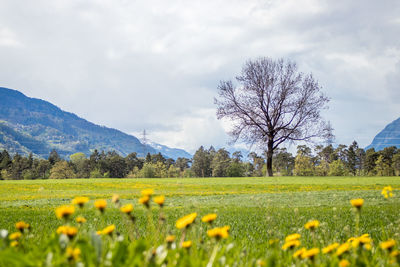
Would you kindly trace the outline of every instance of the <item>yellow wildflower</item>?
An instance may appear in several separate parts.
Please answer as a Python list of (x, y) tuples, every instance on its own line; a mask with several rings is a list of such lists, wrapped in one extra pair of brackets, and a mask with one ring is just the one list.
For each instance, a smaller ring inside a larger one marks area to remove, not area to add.
[(139, 203), (145, 205), (148, 209), (149, 207), (150, 196), (149, 195), (145, 195), (140, 198), (139, 199)]
[(358, 237), (359, 241), (363, 244), (372, 243), (372, 240), (369, 236), (369, 234), (363, 234), (362, 236)]
[(177, 228), (180, 229), (189, 227), (194, 221), (197, 216), (197, 213), (192, 213), (190, 214), (185, 216), (177, 220), (176, 225)]
[(388, 240), (380, 243), (380, 247), (385, 250), (390, 250), (395, 246), (396, 242), (395, 240), (391, 239)]
[(10, 240), (16, 240), (20, 238), (21, 238), (22, 235), (21, 232), (15, 232), (9, 235), (9, 237)]
[(201, 221), (207, 223), (211, 223), (217, 218), (217, 214), (213, 213), (214, 214), (208, 214), (202, 217)]
[(317, 220), (313, 220), (308, 222), (304, 225), (306, 229), (314, 231), (312, 230), (314, 230), (319, 227), (320, 222)]
[(66, 233), (67, 229), (67, 226), (59, 226), (56, 231), (57, 235), (58, 234), (64, 233), (62, 234)]
[(192, 245), (192, 241), (186, 241), (182, 243), (182, 248), (190, 248)]
[(350, 262), (346, 259), (342, 259), (339, 263), (339, 267), (346, 267), (350, 266)]
[(319, 254), (320, 250), (319, 248), (313, 248), (308, 250), (307, 250), (301, 254), (301, 258), (303, 259), (307, 258), (312, 259), (318, 254)]
[(99, 234), (106, 235), (111, 235), (115, 229), (115, 225), (113, 224), (108, 226), (99, 232), (101, 233)]
[(112, 203), (113, 203), (117, 204), (119, 202), (120, 198), (121, 197), (117, 194), (113, 194), (112, 199)]
[(120, 208), (121, 212), (125, 213), (126, 214), (130, 214), (133, 210), (133, 204), (127, 204), (125, 205)]
[(300, 241), (298, 240), (294, 240), (292, 241), (286, 242), (282, 247), (283, 250), (287, 250), (288, 248), (290, 249), (300, 246)]
[(76, 197), (72, 200), (72, 204), (78, 205), (78, 206), (82, 208), (84, 205), (85, 204), (89, 201), (89, 198), (87, 197)]
[(351, 205), (356, 208), (358, 209), (362, 209), (360, 208), (362, 207), (364, 203), (364, 199), (360, 199), (362, 198), (358, 199), (354, 199), (350, 200)]
[(11, 242), (10, 245), (12, 247), (17, 247), (19, 244), (19, 242), (15, 240)]
[(62, 219), (62, 218), (66, 219), (75, 212), (75, 207), (71, 205), (63, 205), (59, 207), (55, 209), (55, 211), (57, 218)]
[(327, 246), (322, 249), (323, 254), (325, 254), (333, 252), (333, 250), (334, 250), (339, 247), (339, 243), (334, 243), (332, 244)]
[(68, 226), (61, 226), (56, 229), (57, 234), (62, 234), (66, 235), (70, 238), (72, 238), (77, 234), (78, 230), (76, 227)]
[(256, 265), (261, 267), (266, 266), (266, 262), (260, 259), (259, 258), (256, 262)]
[(388, 186), (384, 187), (381, 193), (386, 199), (390, 197), (393, 197), (393, 192), (392, 194), (393, 188), (391, 186)]
[(285, 239), (285, 243), (286, 242), (292, 241), (300, 239), (301, 235), (297, 233), (293, 233), (295, 234), (288, 235)]
[(163, 207), (165, 200), (165, 196), (161, 195), (162, 196), (158, 196), (154, 198), (154, 202), (160, 206), (161, 207)]
[(25, 221), (20, 221), (16, 223), (15, 226), (19, 231), (23, 232), (25, 228), (26, 229), (29, 229), (30, 227), (30, 225), (29, 224), (24, 222)]
[(210, 237), (214, 237), (218, 239), (223, 238), (225, 239), (228, 238), (229, 234), (228, 232), (230, 228), (230, 226), (225, 226), (223, 227), (218, 227), (211, 229), (207, 231), (207, 235)]
[(96, 200), (94, 203), (95, 208), (96, 208), (102, 212), (104, 211), (107, 205), (107, 204), (106, 200), (102, 199), (98, 199), (100, 200)]
[(350, 247), (350, 244), (348, 243), (344, 243), (338, 247), (336, 251), (336, 255), (339, 256), (340, 256), (344, 253), (348, 251), (349, 251)]
[(400, 251), (396, 250), (395, 250), (391, 252), (390, 255), (392, 257), (396, 257), (400, 255)]
[(360, 240), (357, 238), (354, 239), (350, 242), (352, 247), (354, 248), (358, 248), (360, 243)]
[(167, 241), (165, 242), (171, 243), (175, 241), (176, 236), (174, 235), (168, 235), (165, 240)]
[(66, 254), (66, 255), (68, 259), (68, 260), (72, 261), (73, 260), (78, 260), (81, 254), (81, 252), (79, 248), (74, 248), (74, 249), (70, 247), (67, 247)]
[(298, 258), (302, 256), (303, 253), (307, 251), (307, 249), (303, 247), (303, 248), (300, 249), (295, 252), (294, 252), (293, 256), (294, 258)]
[(145, 189), (141, 191), (142, 196), (149, 196), (149, 197), (154, 194), (154, 190), (152, 189)]
[(87, 220), (83, 217), (80, 216), (76, 218), (76, 222), (80, 224), (85, 223)]

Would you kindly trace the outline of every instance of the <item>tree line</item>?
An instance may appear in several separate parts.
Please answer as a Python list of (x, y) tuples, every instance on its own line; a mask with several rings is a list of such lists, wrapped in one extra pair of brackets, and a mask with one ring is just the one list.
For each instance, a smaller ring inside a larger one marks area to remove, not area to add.
[[(164, 157), (161, 153), (155, 154), (147, 154), (144, 158), (139, 156), (134, 152), (124, 157), (113, 151), (109, 152), (94, 150), (89, 157), (80, 152), (70, 155), (69, 160), (62, 159), (54, 149), (47, 159), (34, 158), (31, 154), (25, 157), (18, 154), (12, 156), (4, 149), (0, 154), (0, 179), (56, 179), (79, 178), (162, 178), (167, 177), (171, 178), (198, 177), (258, 177), (267, 175), (267, 151), (260, 155), (253, 151), (247, 155), (247, 160), (243, 160), (242, 152), (238, 151), (231, 154), (223, 148), (217, 150), (212, 146), (207, 149), (201, 146), (195, 153), (192, 159), (184, 158), (173, 159)], [(377, 152), (372, 148), (365, 151), (355, 141), (350, 145), (327, 146), (318, 145), (313, 148), (305, 145), (298, 146), (296, 156), (289, 152), (284, 147), (276, 150), (273, 160), (273, 169), (276, 175), (282, 176), (400, 176), (400, 150), (393, 146)]]

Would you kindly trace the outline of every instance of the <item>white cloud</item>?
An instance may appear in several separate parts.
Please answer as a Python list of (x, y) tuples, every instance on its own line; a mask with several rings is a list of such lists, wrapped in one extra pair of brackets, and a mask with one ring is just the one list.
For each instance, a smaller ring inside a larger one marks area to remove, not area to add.
[(0, 85), (18, 89), (30, 96), (44, 99), (96, 123), (116, 128), (126, 132), (141, 132), (145, 127), (157, 142), (182, 148), (192, 151), (201, 145), (224, 146), (229, 139), (223, 130), (224, 124), (216, 120), (213, 101), (219, 81), (234, 78), (239, 72), (244, 61), (258, 56), (287, 57), (297, 61), (301, 71), (312, 72), (332, 99), (326, 117), (331, 120), (339, 143), (349, 144), (353, 139), (360, 140), (361, 145), (366, 145), (383, 126), (400, 116), (396, 83), (400, 56), (399, 25), (400, 4), (397, 0), (375, 1), (319, 1), (315, 0), (283, 1), (229, 1), (225, 0), (207, 1), (160, 0), (144, 1), (103, 0), (99, 1), (41, 1), (26, 1), (23, 6), (17, 1), (0, 1)]

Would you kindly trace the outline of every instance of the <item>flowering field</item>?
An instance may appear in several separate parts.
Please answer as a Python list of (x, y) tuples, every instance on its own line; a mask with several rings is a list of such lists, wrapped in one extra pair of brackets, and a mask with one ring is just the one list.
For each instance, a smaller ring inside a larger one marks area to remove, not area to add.
[(400, 187), (400, 182), (396, 177), (324, 178), (275, 177), (271, 178), (218, 178), (196, 179), (111, 179), (16, 181), (0, 181), (0, 255), (0, 266), (206, 266), (286, 266), (290, 265), (357, 266), (398, 266), (399, 257), (397, 249), (400, 238), (400, 196), (397, 192)]

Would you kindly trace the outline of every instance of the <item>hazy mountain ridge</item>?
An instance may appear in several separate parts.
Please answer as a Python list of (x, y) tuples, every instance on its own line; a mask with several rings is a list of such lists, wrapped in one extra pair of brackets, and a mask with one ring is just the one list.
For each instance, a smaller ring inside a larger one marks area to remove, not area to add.
[(114, 150), (118, 153), (124, 156), (132, 152), (137, 152), (139, 156), (143, 156), (147, 153), (156, 153), (160, 152), (167, 157), (175, 158), (183, 156), (190, 157), (192, 156), (184, 150), (171, 148), (160, 145), (162, 149), (158, 149), (154, 148), (150, 145), (144, 145), (134, 136), (127, 134), (115, 129), (97, 125), (77, 116), (72, 113), (64, 111), (49, 102), (39, 99), (27, 97), (19, 91), (0, 87), (0, 149), (6, 149), (13, 153), (17, 152), (23, 154), (31, 152), (35, 155), (41, 157), (47, 157), (49, 153), (52, 149), (56, 149), (61, 156), (65, 157), (77, 152), (82, 152), (88, 155), (95, 149), (109, 151)]
[(384, 149), (386, 147), (395, 146), (400, 149), (400, 117), (389, 124), (380, 132), (375, 136), (372, 142), (369, 146), (366, 147), (366, 149), (373, 148), (377, 151)]

